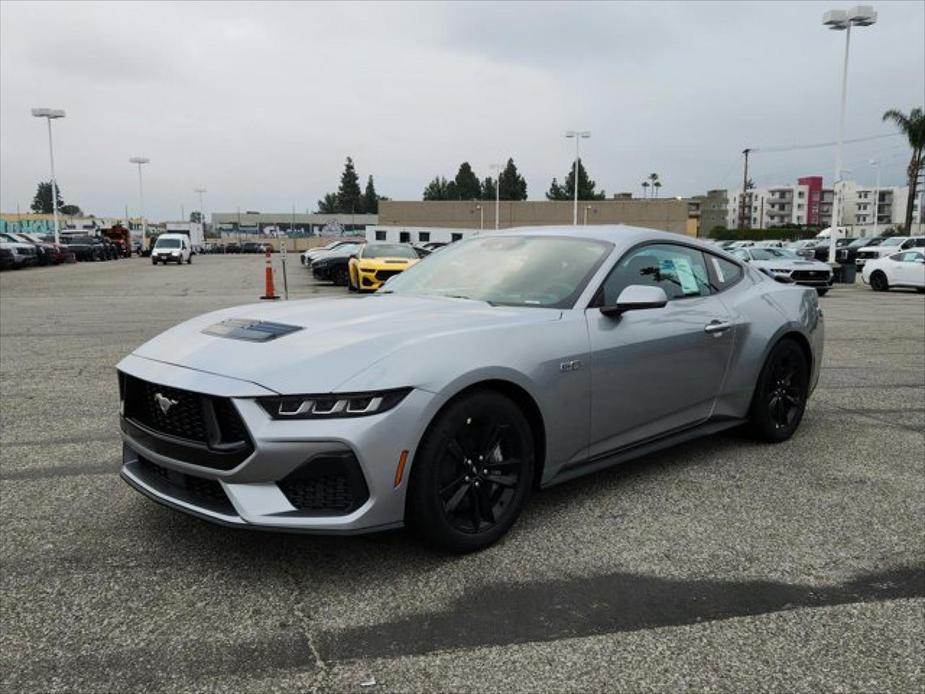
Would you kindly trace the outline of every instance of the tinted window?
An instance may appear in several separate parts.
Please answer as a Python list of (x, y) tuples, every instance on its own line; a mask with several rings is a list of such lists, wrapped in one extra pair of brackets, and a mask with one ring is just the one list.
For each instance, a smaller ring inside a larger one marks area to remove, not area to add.
[(913, 239), (913, 241), (912, 246), (917, 247), (925, 247), (925, 236), (920, 238)]
[(399, 240), (404, 243), (410, 242), (410, 233), (408, 232), (400, 232), (400, 236)]
[(700, 251), (682, 246), (667, 244), (654, 244), (644, 246), (628, 252), (611, 272), (603, 286), (603, 297), (604, 305), (614, 305), (623, 289), (631, 285), (659, 286), (664, 290), (669, 299), (677, 299), (695, 296), (704, 296), (710, 293), (709, 277), (703, 255)]
[(430, 232), (419, 232), (418, 234), (418, 238), (419, 242), (426, 242), (430, 241)]
[(411, 258), (418, 258), (417, 253), (409, 246), (397, 244), (369, 244), (363, 251), (362, 256), (365, 258), (381, 258), (388, 257)]
[(715, 280), (716, 289), (720, 291), (730, 286), (739, 280), (743, 273), (742, 268), (736, 264), (713, 255), (707, 254)]
[(375, 237), (377, 241), (385, 241), (387, 238), (387, 233), (384, 231), (376, 231), (375, 233)]

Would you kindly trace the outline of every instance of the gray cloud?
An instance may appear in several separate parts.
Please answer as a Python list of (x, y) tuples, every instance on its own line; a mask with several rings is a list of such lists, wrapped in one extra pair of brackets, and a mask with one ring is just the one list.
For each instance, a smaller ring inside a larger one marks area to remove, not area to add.
[[(305, 210), (336, 184), (345, 156), (353, 155), (361, 175), (374, 174), (381, 193), (397, 198), (416, 198), (433, 175), (453, 175), (460, 161), (469, 160), (483, 177), (491, 163), (513, 157), (527, 178), (531, 198), (541, 198), (552, 177), (565, 175), (573, 152), (562, 132), (576, 126), (593, 131), (582, 153), (593, 177), (609, 192), (636, 190), (644, 175), (658, 170), (668, 195), (684, 195), (738, 183), (741, 148), (834, 140), (843, 38), (819, 24), (827, 3), (468, 3), (330, 4), (308, 3), (5, 3), (0, 4), (0, 206), (6, 211), (30, 204), (36, 181), (47, 177), (47, 144), (42, 124), (29, 116), (29, 107), (43, 105), (68, 109), (67, 119), (55, 123), (57, 172), (66, 197), (101, 215), (137, 206), (136, 178), (126, 158), (139, 153), (153, 159), (146, 171), (146, 200), (152, 217), (175, 217), (195, 206), (194, 186), (208, 187), (207, 209)], [(852, 37), (848, 137), (890, 132), (879, 116), (890, 106), (906, 109), (925, 103), (925, 3), (878, 3), (880, 23)], [(754, 156), (754, 172), (759, 183), (787, 182), (805, 173), (831, 174), (834, 152), (823, 149)], [(900, 184), (908, 154), (898, 137), (847, 147), (846, 164), (862, 180), (873, 177), (866, 162), (874, 155), (884, 159), (884, 180)]]

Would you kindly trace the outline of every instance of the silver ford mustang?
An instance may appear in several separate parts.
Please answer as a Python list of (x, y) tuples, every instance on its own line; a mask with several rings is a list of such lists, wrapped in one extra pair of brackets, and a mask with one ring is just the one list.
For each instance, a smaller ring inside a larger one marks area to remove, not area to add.
[(823, 321), (815, 290), (777, 281), (720, 250), (677, 235), (624, 226), (526, 228), (459, 241), (394, 278), (373, 296), (243, 306), (211, 313), (183, 323), (149, 341), (119, 363), (124, 480), (160, 503), (205, 519), (234, 526), (325, 533), (356, 533), (410, 525), (432, 543), (456, 553), (481, 549), (498, 539), (514, 524), (533, 488), (550, 486), (703, 435), (747, 423), (758, 439), (778, 443), (795, 433), (818, 377), (823, 345)]

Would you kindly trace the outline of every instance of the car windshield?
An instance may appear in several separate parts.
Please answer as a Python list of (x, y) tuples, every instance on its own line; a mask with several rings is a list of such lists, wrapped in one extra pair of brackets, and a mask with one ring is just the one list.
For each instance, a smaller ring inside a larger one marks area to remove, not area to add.
[(884, 240), (881, 245), (884, 246), (897, 246), (901, 244), (906, 239), (901, 237), (895, 237), (889, 238)]
[(541, 236), (490, 236), (475, 238), (450, 246), (390, 280), (381, 293), (431, 295), (480, 300), (496, 305), (571, 308), (585, 286), (612, 248), (612, 244), (599, 240)]
[(158, 239), (156, 243), (155, 248), (180, 248), (180, 239)]
[(417, 259), (418, 255), (412, 247), (399, 244), (368, 244), (362, 253), (364, 259), (393, 257)]
[(794, 253), (782, 249), (774, 248), (751, 248), (751, 257), (755, 260), (793, 259), (797, 257)]
[(856, 248), (868, 246), (872, 246), (876, 245), (880, 242), (878, 239), (870, 238), (858, 238), (853, 241), (849, 244), (849, 248)]

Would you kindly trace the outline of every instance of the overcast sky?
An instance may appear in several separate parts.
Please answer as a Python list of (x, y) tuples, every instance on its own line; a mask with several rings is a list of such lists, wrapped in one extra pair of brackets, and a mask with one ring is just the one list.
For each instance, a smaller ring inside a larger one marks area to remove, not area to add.
[[(535, 3), (370, 4), (1, 2), (0, 7), (0, 207), (5, 213), (29, 207), (37, 181), (50, 177), (45, 123), (29, 116), (31, 106), (64, 108), (68, 117), (54, 123), (57, 176), (66, 200), (100, 216), (138, 210), (137, 178), (128, 156), (148, 156), (144, 188), (149, 218), (172, 219), (197, 207), (195, 187), (207, 187), (206, 211), (315, 209), (317, 199), (335, 188), (346, 156), (352, 156), (362, 180), (373, 173), (379, 193), (395, 199), (417, 199), (433, 175), (452, 177), (464, 159), (484, 178), (490, 164), (512, 157), (527, 180), (530, 199), (542, 199), (553, 176), (563, 179), (573, 157), (573, 143), (563, 137), (566, 129), (590, 129), (581, 154), (593, 179), (608, 192), (633, 191), (650, 171), (661, 174), (663, 195), (693, 195), (715, 187), (740, 186), (742, 147), (769, 147), (835, 140), (844, 36), (820, 25), (828, 3)], [(907, 111), (925, 102), (925, 2), (877, 2), (878, 24), (852, 32), (847, 138), (891, 133), (879, 116), (891, 106)], [(759, 185), (794, 182), (800, 174), (833, 174), (834, 148), (753, 155), (753, 177)], [(856, 180), (873, 182), (870, 157), (883, 158), (884, 184), (902, 184), (909, 150), (898, 137), (847, 146), (846, 163)]]

